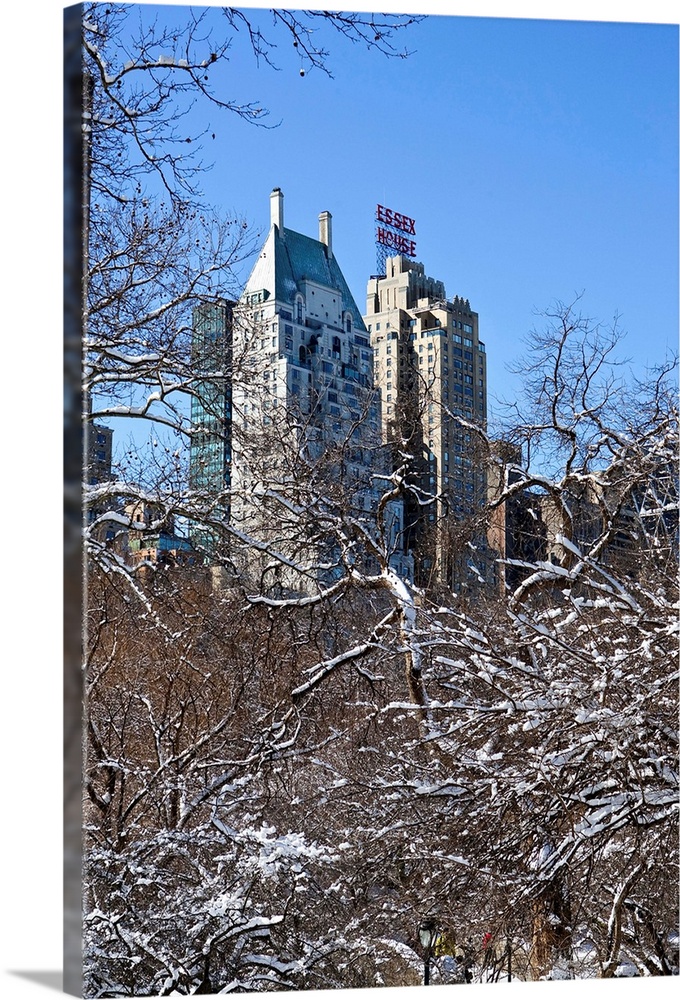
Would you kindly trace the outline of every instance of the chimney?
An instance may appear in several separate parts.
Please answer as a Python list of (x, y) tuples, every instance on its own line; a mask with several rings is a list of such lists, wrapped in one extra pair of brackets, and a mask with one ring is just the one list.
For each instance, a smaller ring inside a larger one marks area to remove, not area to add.
[(283, 237), (283, 194), (280, 188), (277, 187), (271, 192), (270, 200), (271, 224), (277, 226), (279, 231), (279, 235)]
[(332, 217), (330, 212), (324, 211), (319, 216), (319, 241), (325, 245), (327, 249), (326, 251), (328, 259), (332, 257)]

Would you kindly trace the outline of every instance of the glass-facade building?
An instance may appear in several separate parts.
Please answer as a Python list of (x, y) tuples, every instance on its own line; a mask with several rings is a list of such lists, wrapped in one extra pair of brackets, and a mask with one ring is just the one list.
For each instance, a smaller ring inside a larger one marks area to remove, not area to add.
[[(232, 422), (232, 388), (231, 371), (232, 349), (232, 303), (225, 300), (218, 300), (197, 306), (193, 312), (192, 343), (192, 371), (194, 382), (191, 404), (191, 432), (189, 484), (195, 504), (204, 501), (213, 519), (216, 515), (226, 520), (229, 516), (229, 491), (231, 478)], [(190, 532), (193, 543), (211, 549), (214, 542), (213, 533), (194, 524)]]

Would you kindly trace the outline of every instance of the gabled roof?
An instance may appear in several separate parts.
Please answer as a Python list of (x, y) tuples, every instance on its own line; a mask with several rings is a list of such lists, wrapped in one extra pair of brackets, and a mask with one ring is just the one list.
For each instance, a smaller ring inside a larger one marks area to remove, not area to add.
[(307, 279), (341, 292), (342, 310), (351, 312), (354, 329), (365, 331), (364, 322), (334, 255), (328, 256), (326, 246), (321, 242), (284, 227), (282, 239), (277, 226), (273, 225), (246, 285), (244, 294), (266, 288), (279, 302), (293, 305), (297, 290), (302, 291), (301, 283)]

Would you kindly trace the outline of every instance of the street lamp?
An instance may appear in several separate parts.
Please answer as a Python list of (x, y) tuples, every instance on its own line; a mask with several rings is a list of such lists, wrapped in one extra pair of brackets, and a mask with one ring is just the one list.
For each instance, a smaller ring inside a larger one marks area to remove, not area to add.
[(431, 950), (436, 938), (436, 923), (433, 918), (428, 918), (420, 922), (418, 930), (419, 939), (423, 948), (424, 960), (424, 985), (429, 985), (430, 973), (430, 966)]

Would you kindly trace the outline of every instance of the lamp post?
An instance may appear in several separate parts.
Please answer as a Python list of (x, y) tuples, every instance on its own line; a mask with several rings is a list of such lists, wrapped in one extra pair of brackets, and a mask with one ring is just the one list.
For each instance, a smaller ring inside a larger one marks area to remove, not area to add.
[(430, 966), (431, 950), (436, 938), (436, 924), (433, 918), (428, 918), (420, 922), (418, 930), (419, 939), (423, 948), (424, 966), (424, 985), (429, 985), (430, 975)]

